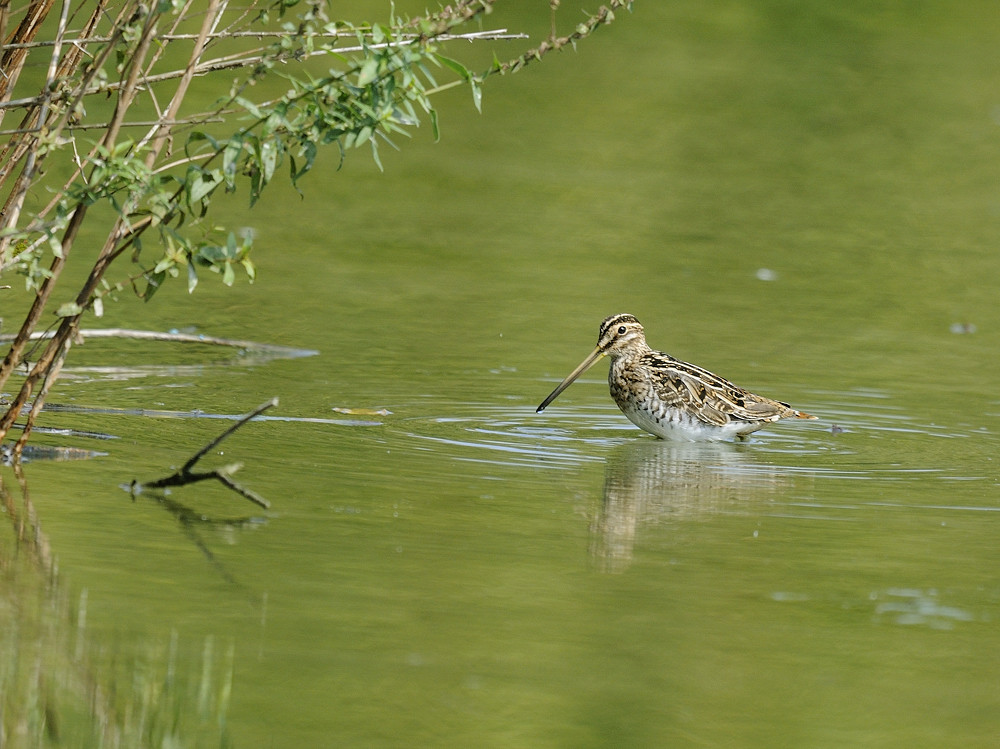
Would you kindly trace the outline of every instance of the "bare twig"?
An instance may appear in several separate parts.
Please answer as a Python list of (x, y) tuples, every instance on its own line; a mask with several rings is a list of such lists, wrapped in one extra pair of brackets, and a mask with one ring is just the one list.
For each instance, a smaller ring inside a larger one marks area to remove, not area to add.
[(239, 463), (233, 464), (214, 470), (202, 472), (195, 472), (191, 470), (198, 461), (235, 431), (266, 410), (278, 404), (278, 398), (273, 398), (242, 417), (225, 431), (198, 451), (178, 470), (166, 477), (142, 484), (134, 480), (131, 485), (132, 496), (148, 488), (162, 488), (185, 485), (209, 479), (215, 479), (245, 498), (266, 509), (270, 507), (270, 503), (261, 496), (237, 483), (231, 476), (243, 466)]
[[(172, 127), (189, 126), (225, 122), (224, 118), (220, 116), (207, 117), (198, 115), (194, 115), (186, 118), (171, 120), (152, 120), (125, 122), (121, 123), (123, 128), (150, 127), (165, 125)], [(67, 125), (63, 130), (71, 132), (100, 129), (106, 129), (110, 123), (106, 121), (83, 123), (72, 125)], [(41, 128), (35, 127), (10, 130), (0, 130), (0, 136), (31, 134), (41, 132)]]
[[(280, 38), (288, 35), (288, 31), (275, 31), (258, 30), (254, 31), (229, 31), (214, 33), (209, 36), (209, 40), (246, 38), (260, 40), (270, 38)], [(501, 30), (472, 32), (456, 35), (443, 35), (436, 38), (441, 40), (487, 38), (495, 38), (491, 35), (506, 33), (506, 28)], [(342, 38), (357, 39), (357, 30), (341, 32), (312, 33), (303, 35), (303, 39), (335, 39)], [(38, 42), (6, 44), (3, 49), (33, 49), (53, 46), (55, 42), (51, 40), (43, 40)], [(166, 33), (155, 36), (156, 42), (195, 40), (199, 38), (199, 34), (186, 34)], [(68, 42), (79, 45), (96, 44), (105, 44), (113, 41), (114, 37), (86, 37), (82, 38), (67, 39)], [(513, 34), (509, 38), (527, 38), (526, 34)], [(407, 35), (403, 38), (415, 39), (417, 35)]]
[[(208, 60), (199, 64), (194, 71), (194, 75), (201, 76), (215, 72), (251, 67), (260, 63), (266, 59), (264, 55), (254, 55), (243, 52)], [(436, 37), (439, 41), (505, 41), (528, 38), (528, 34), (518, 33), (507, 33), (506, 28), (457, 34), (446, 34)], [(363, 51), (365, 48), (373, 50), (402, 46), (420, 41), (420, 37), (408, 36), (397, 42), (370, 44), (365, 47), (355, 45), (347, 47), (321, 48), (308, 53), (300, 53), (295, 59), (302, 60), (321, 55), (327, 55), (333, 52), (340, 54)], [(179, 78), (185, 75), (184, 68), (172, 71), (144, 76), (140, 79), (140, 86), (146, 87), (168, 80)], [(41, 95), (0, 102), (0, 110), (36, 105), (42, 101)], [(108, 82), (86, 89), (83, 95), (105, 94), (121, 87), (122, 82)], [(214, 38), (223, 39), (230, 38), (233, 34), (225, 35), (219, 34)], [(245, 36), (254, 37), (257, 33), (249, 33)]]

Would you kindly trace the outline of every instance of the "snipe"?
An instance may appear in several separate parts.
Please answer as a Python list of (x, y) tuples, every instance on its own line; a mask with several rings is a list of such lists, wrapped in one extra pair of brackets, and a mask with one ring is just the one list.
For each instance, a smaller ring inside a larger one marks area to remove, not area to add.
[(536, 409), (541, 412), (576, 379), (603, 357), (610, 356), (609, 384), (611, 395), (622, 412), (638, 427), (660, 438), (686, 441), (721, 440), (733, 437), (744, 439), (753, 432), (786, 417), (809, 419), (818, 418), (792, 408), (788, 404), (754, 394), (702, 368), (679, 360), (665, 353), (651, 349), (646, 342), (643, 327), (631, 314), (617, 314), (607, 318), (601, 323), (597, 345), (593, 352), (554, 389)]

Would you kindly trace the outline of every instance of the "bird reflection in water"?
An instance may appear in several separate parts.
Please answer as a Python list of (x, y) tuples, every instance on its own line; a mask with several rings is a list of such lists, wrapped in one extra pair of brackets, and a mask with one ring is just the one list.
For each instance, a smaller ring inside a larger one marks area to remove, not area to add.
[(754, 462), (752, 455), (738, 445), (726, 443), (676, 443), (663, 441), (637, 440), (619, 446), (608, 455), (602, 501), (591, 523), (591, 554), (601, 571), (622, 572), (632, 563), (637, 527), (730, 510), (737, 502), (773, 492), (786, 481), (774, 469)]

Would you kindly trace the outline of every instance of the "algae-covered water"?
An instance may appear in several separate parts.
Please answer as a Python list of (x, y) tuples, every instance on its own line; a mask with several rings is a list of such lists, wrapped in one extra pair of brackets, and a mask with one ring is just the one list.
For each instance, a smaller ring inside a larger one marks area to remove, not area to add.
[[(994, 746), (1000, 736), (1000, 536), (997, 278), (1000, 273), (1000, 17), (989, 3), (642, 3), (584, 45), (487, 85), (482, 116), (463, 90), (441, 97), (442, 142), (422, 131), (398, 153), (383, 149), (383, 174), (358, 150), (338, 173), (333, 153), (304, 181), (305, 198), (281, 189), (250, 211), (238, 195), (225, 218), (257, 232), (258, 283), (163, 290), (150, 305), (124, 299), (96, 323), (249, 339), (319, 351), (314, 357), (258, 360), (210, 348), (94, 341), (76, 348), (41, 424), (114, 436), (106, 440), (38, 434), (36, 442), (106, 452), (90, 461), (32, 463), (1, 473), (13, 529), (1, 537), (4, 704), (28, 706), (6, 736), (47, 741), (42, 715), (58, 723), (64, 744), (219, 746), (810, 746)], [(629, 311), (645, 323), (649, 344), (821, 417), (759, 431), (745, 444), (668, 444), (643, 435), (618, 412), (596, 367), (540, 415), (534, 407), (593, 347), (601, 318)], [(231, 422), (205, 416), (241, 414), (275, 395), (281, 404), (224, 442), (203, 467), (244, 462), (237, 479), (272, 502), (266, 512), (212, 482), (133, 499), (119, 485), (168, 474)], [(545, 34), (549, 4), (534, 13), (493, 14), (490, 24)], [(15, 541), (15, 526), (34, 523), (31, 543)], [(55, 559), (57, 582), (34, 571)]]

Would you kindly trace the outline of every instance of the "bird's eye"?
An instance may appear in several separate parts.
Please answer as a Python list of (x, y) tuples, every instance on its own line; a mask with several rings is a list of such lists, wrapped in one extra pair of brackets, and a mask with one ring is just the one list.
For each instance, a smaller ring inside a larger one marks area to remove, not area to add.
[(621, 335), (625, 333), (626, 331), (626, 326), (623, 325), (618, 328), (618, 334)]

